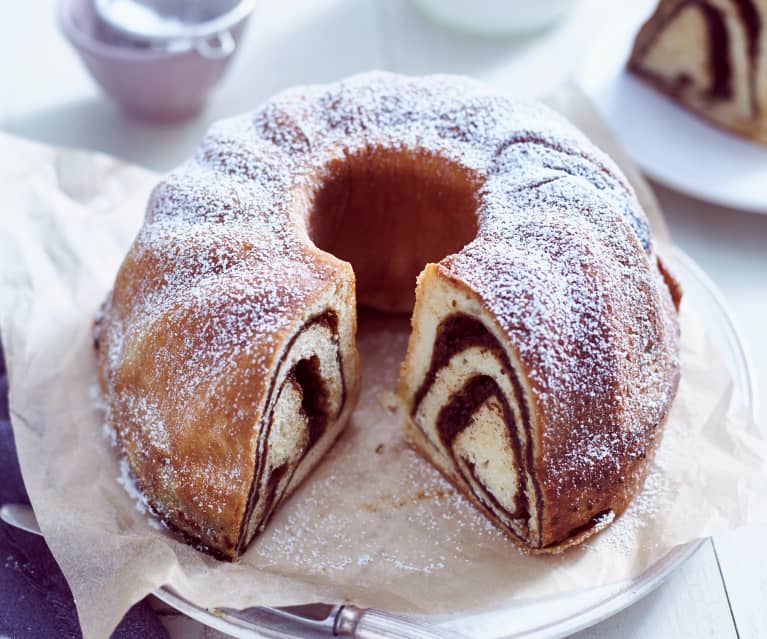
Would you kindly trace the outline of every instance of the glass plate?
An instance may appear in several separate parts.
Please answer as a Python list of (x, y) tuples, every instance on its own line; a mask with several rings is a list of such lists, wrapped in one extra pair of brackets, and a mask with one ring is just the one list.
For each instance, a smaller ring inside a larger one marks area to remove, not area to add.
[[(506, 606), (477, 613), (447, 618), (417, 617), (429, 624), (433, 630), (440, 627), (472, 637), (515, 639), (555, 639), (594, 625), (636, 602), (658, 586), (704, 544), (706, 540), (698, 540), (674, 549), (636, 578), (601, 587), (545, 598), (510, 601)], [(752, 414), (756, 415), (751, 366), (731, 317), (716, 286), (692, 259), (679, 249), (674, 249), (671, 255), (664, 255), (682, 286), (686, 302), (692, 304), (704, 320), (710, 336), (734, 379), (736, 388)], [(164, 587), (154, 594), (162, 601), (204, 624), (236, 637), (244, 638), (286, 636), (275, 634), (273, 629), (255, 624), (244, 624), (219, 610), (210, 610), (196, 605)]]

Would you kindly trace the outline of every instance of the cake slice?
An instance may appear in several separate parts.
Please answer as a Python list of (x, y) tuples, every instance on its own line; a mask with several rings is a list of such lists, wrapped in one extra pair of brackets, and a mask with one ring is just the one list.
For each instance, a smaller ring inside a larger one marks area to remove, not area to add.
[(762, 143), (767, 143), (767, 46), (764, 27), (767, 16), (767, 0), (661, 0), (655, 11), (638, 33), (628, 64), (628, 69), (695, 113), (724, 128)]
[[(530, 249), (509, 249), (506, 256), (480, 248), (479, 255), (492, 255), (498, 267), (492, 280), (477, 276), (471, 247), (464, 256), (428, 265), (419, 276), (408, 351), (401, 373), (399, 395), (406, 413), (405, 440), (433, 464), (458, 490), (525, 551), (535, 554), (557, 554), (604, 529), (627, 508), (633, 496), (640, 490), (660, 439), (660, 429), (668, 409), (667, 397), (675, 392), (678, 377), (667, 379), (669, 350), (649, 334), (635, 337), (649, 341), (647, 350), (603, 327), (561, 309), (550, 316), (551, 298), (579, 296), (579, 258), (560, 266), (572, 280), (563, 288), (552, 287), (542, 296), (524, 275), (514, 283), (505, 272), (521, 272), (535, 261), (553, 277), (562, 254), (547, 258)], [(608, 322), (623, 323), (622, 314), (631, 312), (621, 289), (600, 276)], [(633, 320), (673, 340), (674, 327), (661, 317)], [(622, 368), (639, 368), (661, 384), (625, 384)], [(670, 295), (656, 298), (666, 317), (674, 313)], [(598, 352), (601, 363), (594, 367), (587, 361)]]

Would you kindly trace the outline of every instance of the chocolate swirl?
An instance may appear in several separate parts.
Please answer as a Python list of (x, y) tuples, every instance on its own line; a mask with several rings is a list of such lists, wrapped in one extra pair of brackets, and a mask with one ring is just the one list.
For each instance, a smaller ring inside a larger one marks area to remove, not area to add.
[[(259, 433), (255, 474), (248, 496), (246, 515), (243, 519), (238, 544), (238, 553), (242, 551), (249, 542), (247, 528), (258, 503), (262, 502), (259, 528), (264, 526), (284, 495), (278, 493), (280, 484), (288, 486), (304, 458), (324, 433), (329, 420), (337, 418), (343, 410), (347, 397), (346, 382), (338, 342), (338, 319), (335, 312), (328, 310), (309, 319), (290, 339), (279, 361), (277, 368), (282, 366), (299, 337), (312, 327), (320, 326), (330, 334), (335, 350), (337, 371), (341, 384), (341, 396), (335, 413), (331, 414), (330, 392), (321, 373), (319, 359), (316, 355), (301, 359), (294, 365), (278, 386), (276, 376), (272, 378), (267, 396), (266, 404), (269, 408), (265, 413)], [(301, 395), (300, 417), (305, 418), (307, 425), (307, 439), (298, 459), (294, 464), (284, 462), (268, 471), (269, 441), (275, 419), (275, 408), (289, 385)]]
[(762, 23), (760, 15), (752, 0), (732, 0), (739, 14), (747, 39), (747, 52), (749, 63), (749, 83), (752, 113), (755, 117), (759, 115), (761, 110), (758, 98), (757, 74), (760, 49), (760, 38), (762, 27)]
[[(668, 26), (683, 10), (693, 7), (698, 10), (705, 22), (708, 36), (707, 46), (708, 64), (711, 80), (706, 92), (711, 99), (720, 100), (731, 100), (734, 95), (732, 40), (728, 26), (728, 17), (722, 9), (704, 0), (680, 0), (670, 10), (663, 12), (659, 10), (652, 33), (635, 50), (629, 65), (636, 73), (645, 74), (650, 73), (641, 66), (641, 60)], [(746, 54), (748, 61), (748, 87), (752, 113), (756, 117), (760, 111), (757, 89), (757, 77), (762, 23), (760, 15), (753, 0), (732, 0), (736, 15), (743, 30), (746, 41)], [(684, 88), (691, 79), (684, 74), (675, 79), (678, 91)]]
[[(514, 397), (508, 398), (495, 379), (485, 374), (478, 374), (472, 377), (459, 389), (453, 392), (447, 403), (442, 406), (436, 419), (436, 426), (442, 445), (453, 461), (455, 469), (463, 475), (477, 499), (490, 509), (508, 520), (529, 520), (530, 510), (524, 478), (529, 476), (535, 494), (537, 519), (540, 527), (543, 515), (543, 506), (540, 489), (535, 478), (528, 470), (533, 468), (533, 451), (530, 415), (523, 388), (504, 348), (480, 320), (463, 313), (455, 313), (443, 318), (438, 327), (428, 370), (414, 396), (411, 411), (414, 423), (418, 423), (416, 416), (422, 403), (433, 385), (440, 369), (446, 367), (454, 356), (471, 348), (478, 348), (492, 355), (499, 363), (504, 374), (511, 381)], [(469, 425), (477, 411), (489, 400), (493, 398), (500, 404), (512, 450), (518, 481), (513, 511), (504, 507), (477, 474), (471, 460), (457, 457), (454, 444), (457, 438)], [(521, 425), (516, 422), (510, 401), (517, 405), (521, 418)], [(519, 429), (526, 434), (524, 447)], [(467, 470), (473, 481), (466, 477)], [(507, 526), (512, 533), (519, 534)]]

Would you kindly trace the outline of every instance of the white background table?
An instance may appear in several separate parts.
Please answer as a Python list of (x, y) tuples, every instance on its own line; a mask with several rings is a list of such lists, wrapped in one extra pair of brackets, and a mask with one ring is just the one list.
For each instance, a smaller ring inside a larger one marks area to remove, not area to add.
[[(447, 32), (425, 20), (406, 0), (265, 0), (260, 2), (242, 49), (205, 112), (195, 119), (172, 127), (146, 125), (125, 118), (101, 94), (55, 26), (53, 0), (7, 3), (0, 26), (0, 130), (49, 143), (100, 150), (160, 170), (167, 170), (191, 153), (210, 121), (253, 108), (275, 91), (293, 84), (330, 81), (354, 72), (378, 68), (408, 73), (451, 72), (479, 76), (513, 95), (543, 95), (570, 77), (596, 29), (608, 27), (623, 3), (607, 0), (583, 0), (568, 19), (549, 31), (517, 40), (483, 40)], [(738, 637), (748, 639), (767, 636), (767, 550), (764, 529), (750, 529), (715, 538), (655, 592), (619, 615), (577, 635), (582, 638), (643, 637)], [(703, 203), (657, 186), (657, 192), (677, 244), (692, 256), (721, 288), (740, 329), (756, 371), (756, 396), (767, 400), (767, 215), (745, 213)], [(174, 637), (213, 637), (219, 634), (169, 612), (164, 618)]]

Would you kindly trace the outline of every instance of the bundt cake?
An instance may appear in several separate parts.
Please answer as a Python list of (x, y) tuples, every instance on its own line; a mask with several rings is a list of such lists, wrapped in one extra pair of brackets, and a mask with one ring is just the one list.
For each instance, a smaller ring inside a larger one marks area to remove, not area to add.
[(541, 105), (510, 100), (469, 79), (447, 76), (416, 78), (370, 72), (330, 85), (288, 89), (254, 112), (213, 125), (195, 156), (155, 187), (141, 228), (95, 324), (95, 341), (108, 421), (149, 504), (165, 522), (202, 548), (227, 559), (239, 555), (338, 437), (356, 401), (360, 382), (355, 340), (357, 303), (391, 311), (413, 311), (413, 330), (398, 392), (407, 412), (406, 438), (519, 544), (533, 550), (556, 550), (597, 531), (623, 510), (641, 486), (678, 383), (676, 284), (656, 257), (645, 217), (631, 189), (613, 163), (561, 117)]
[(655, 11), (638, 33), (628, 66), (630, 70), (695, 113), (724, 128), (763, 143), (767, 143), (767, 49), (764, 45), (767, 14), (767, 0), (662, 0)]

